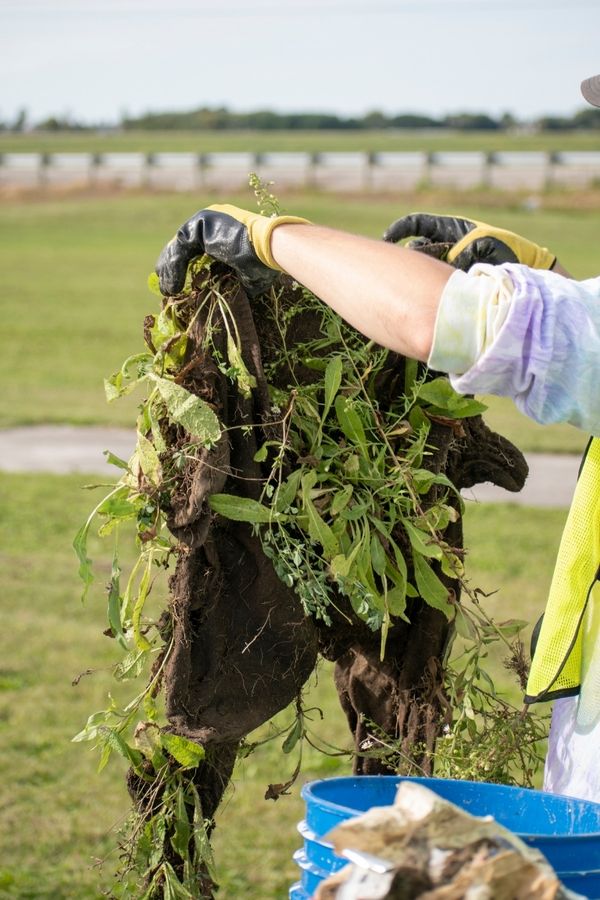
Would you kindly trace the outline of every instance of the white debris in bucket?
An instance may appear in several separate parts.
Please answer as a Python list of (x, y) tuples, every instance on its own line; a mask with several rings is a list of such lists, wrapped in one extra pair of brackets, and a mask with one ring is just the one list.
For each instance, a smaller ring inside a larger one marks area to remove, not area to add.
[(490, 816), (480, 818), (473, 816), (421, 785), (407, 781), (401, 783), (393, 806), (373, 808), (361, 816), (343, 822), (324, 838), (333, 845), (337, 854), (352, 859), (351, 864), (322, 883), (315, 894), (315, 900), (459, 900), (581, 900), (581, 896), (567, 890), (541, 853), (525, 844)]
[(389, 895), (389, 891), (394, 877), (393, 873), (385, 874), (369, 872), (356, 866), (352, 866), (346, 880), (339, 887), (335, 896), (336, 900), (356, 900), (356, 898), (368, 898), (368, 900), (382, 900)]

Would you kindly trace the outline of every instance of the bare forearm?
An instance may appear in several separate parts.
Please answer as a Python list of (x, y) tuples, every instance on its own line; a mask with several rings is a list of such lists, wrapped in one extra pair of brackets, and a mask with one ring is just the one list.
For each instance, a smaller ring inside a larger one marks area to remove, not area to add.
[(573, 277), (557, 260), (552, 269), (554, 272), (568, 278), (572, 278)]
[(330, 306), (359, 331), (378, 343), (407, 356), (425, 361), (429, 355), (440, 297), (444, 287), (453, 270), (447, 265), (417, 252), (366, 238), (318, 226), (291, 224), (274, 228), (271, 240), (271, 253), (281, 268)]

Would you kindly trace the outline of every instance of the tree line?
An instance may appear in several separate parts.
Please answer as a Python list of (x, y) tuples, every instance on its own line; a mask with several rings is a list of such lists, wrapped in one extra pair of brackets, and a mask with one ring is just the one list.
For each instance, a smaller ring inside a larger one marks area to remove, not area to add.
[(204, 107), (191, 111), (150, 112), (136, 117), (124, 115), (116, 126), (103, 123), (85, 124), (70, 116), (52, 116), (34, 123), (30, 123), (26, 110), (20, 110), (12, 121), (0, 121), (0, 131), (22, 132), (31, 130), (40, 131), (91, 131), (99, 129), (136, 130), (189, 130), (196, 131), (258, 130), (262, 131), (426, 129), (443, 129), (465, 131), (509, 131), (523, 126), (540, 131), (556, 131), (600, 129), (600, 109), (585, 108), (570, 117), (544, 116), (528, 122), (520, 121), (508, 112), (496, 118), (484, 113), (455, 113), (438, 118), (412, 113), (389, 115), (380, 111), (371, 111), (362, 116), (349, 117), (320, 112), (280, 113), (269, 110), (239, 113), (231, 111), (225, 107), (213, 108)]

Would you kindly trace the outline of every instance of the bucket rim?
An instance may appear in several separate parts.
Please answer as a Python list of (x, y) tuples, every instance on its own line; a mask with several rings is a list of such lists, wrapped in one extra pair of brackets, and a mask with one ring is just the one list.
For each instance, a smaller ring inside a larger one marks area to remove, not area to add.
[[(568, 795), (554, 794), (537, 789), (508, 785), (468, 780), (412, 776), (379, 775), (369, 776), (335, 776), (324, 779), (315, 779), (304, 784), (301, 789), (301, 798), (306, 801), (310, 798), (318, 799), (319, 804), (339, 818), (339, 813), (349, 814), (349, 818), (362, 814), (354, 808), (319, 797), (313, 793), (313, 787), (320, 784), (348, 783), (362, 782), (368, 778), (399, 783), (405, 781), (422, 784), (435, 792), (435, 788), (430, 786), (433, 781), (442, 784), (459, 784), (497, 788), (507, 792), (524, 792), (548, 799), (566, 800), (576, 804), (597, 809), (600, 823), (600, 803)], [(596, 840), (600, 837), (600, 827), (599, 830), (572, 834), (548, 834), (510, 830), (523, 840), (551, 842), (558, 841), (564, 842), (565, 838), (575, 841), (585, 842)]]

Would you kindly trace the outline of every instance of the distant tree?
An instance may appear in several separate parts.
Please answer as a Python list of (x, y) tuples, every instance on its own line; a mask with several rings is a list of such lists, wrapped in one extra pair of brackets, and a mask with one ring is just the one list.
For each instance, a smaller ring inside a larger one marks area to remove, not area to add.
[(443, 120), (443, 124), (448, 128), (460, 130), (497, 130), (500, 128), (498, 121), (483, 113), (459, 113), (446, 116)]
[(295, 113), (289, 116), (289, 127), (295, 130), (335, 130), (346, 129), (350, 127), (356, 127), (356, 120), (348, 120), (331, 113)]
[(197, 127), (207, 130), (224, 130), (236, 127), (236, 116), (225, 107), (220, 107), (213, 109), (207, 108), (203, 108), (195, 113), (192, 118), (192, 127)]
[(35, 130), (48, 132), (79, 131), (88, 130), (94, 126), (85, 125), (68, 116), (63, 117), (51, 116), (35, 124)]
[(64, 122), (55, 116), (51, 116), (46, 119), (39, 122), (36, 127), (39, 130), (51, 132), (65, 131)]
[(269, 110), (259, 110), (245, 117), (247, 121), (246, 127), (261, 130), (278, 130), (286, 127), (286, 116), (284, 116)]
[[(361, 117), (343, 117), (329, 112), (293, 112), (281, 113), (266, 109), (244, 112), (233, 112), (224, 107), (211, 108), (202, 107), (191, 111), (150, 112), (138, 117), (122, 116), (121, 127), (125, 129), (169, 130), (173, 129), (207, 131), (234, 130), (340, 130), (445, 128), (466, 131), (486, 131), (507, 130), (523, 125), (510, 112), (504, 112), (497, 120), (488, 114), (462, 112), (451, 114), (439, 119), (416, 113), (388, 115), (379, 110), (371, 110)], [(556, 131), (571, 129), (600, 129), (600, 110), (586, 109), (569, 118), (554, 116), (545, 116), (530, 124), (540, 130)], [(51, 117), (41, 126), (48, 130), (81, 127), (58, 117)], [(25, 127), (25, 110), (20, 120), (9, 127)]]
[(574, 115), (572, 120), (574, 128), (579, 130), (588, 129), (593, 130), (600, 129), (600, 109), (596, 108), (588, 108), (582, 110)]
[(401, 114), (390, 118), (390, 125), (395, 128), (417, 129), (424, 128), (439, 128), (443, 124), (438, 120), (427, 116), (416, 114)]
[(362, 119), (362, 127), (366, 129), (384, 129), (390, 126), (389, 119), (383, 112), (376, 110), (367, 113)]
[(573, 129), (573, 120), (565, 117), (551, 116), (545, 116), (536, 120), (534, 124), (537, 129), (543, 131), (563, 131)]
[(510, 130), (518, 127), (519, 123), (517, 119), (509, 112), (504, 112), (499, 120), (499, 127), (503, 130)]
[(10, 130), (16, 133), (22, 132), (26, 129), (28, 116), (26, 108), (21, 108), (18, 112), (13, 122), (10, 126)]

